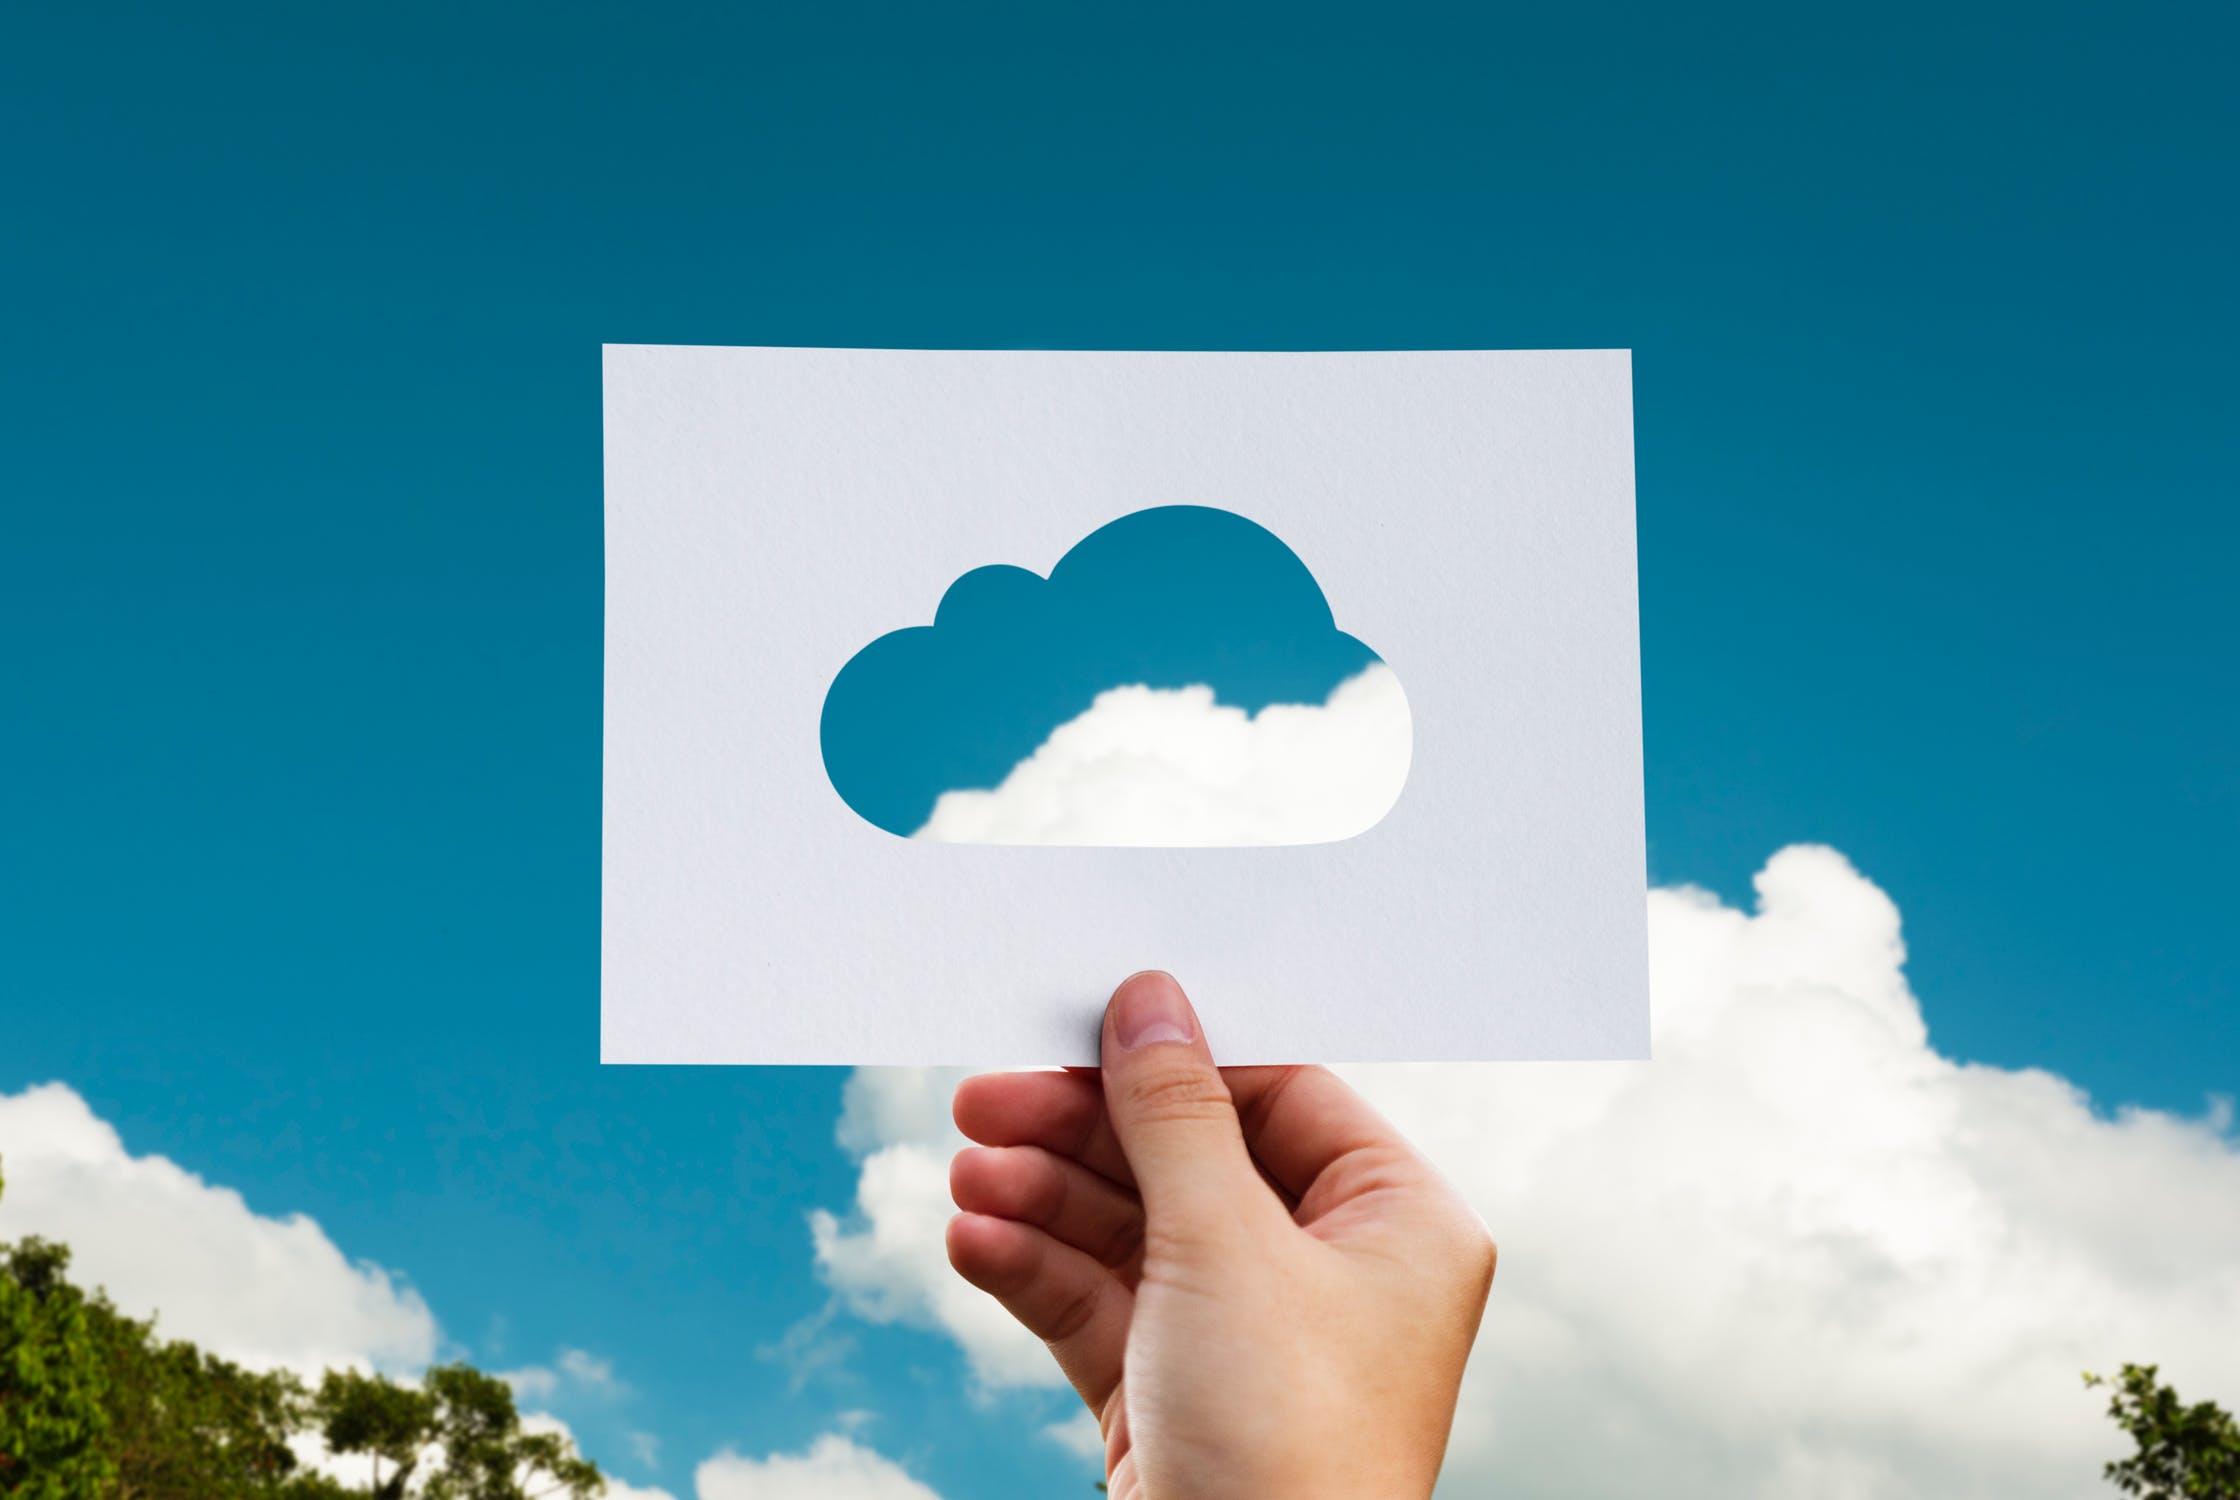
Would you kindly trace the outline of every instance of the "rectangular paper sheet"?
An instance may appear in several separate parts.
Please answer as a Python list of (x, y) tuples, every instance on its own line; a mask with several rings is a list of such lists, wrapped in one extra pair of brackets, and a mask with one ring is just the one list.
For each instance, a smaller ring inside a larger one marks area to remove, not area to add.
[[(605, 350), (606, 564), (601, 1051), (606, 1062), (1023, 1065), (1093, 1063), (1103, 1001), (1128, 972), (1166, 967), (1193, 996), (1220, 1062), (1641, 1058), (1647, 1055), (1644, 850), (1629, 356), (1622, 351), (1312, 353), (972, 352), (613, 346)], [(1382, 823), (1343, 842), (1266, 848), (978, 847), (897, 837), (858, 818), (827, 779), (819, 743), (825, 691), (852, 654), (886, 632), (930, 623), (946, 588), (970, 569), (1001, 562), (1046, 575), (1074, 543), (1119, 516), (1161, 504), (1217, 506), (1267, 527), (1310, 567), (1336, 618), (1398, 673), (1414, 726), (1407, 785)]]

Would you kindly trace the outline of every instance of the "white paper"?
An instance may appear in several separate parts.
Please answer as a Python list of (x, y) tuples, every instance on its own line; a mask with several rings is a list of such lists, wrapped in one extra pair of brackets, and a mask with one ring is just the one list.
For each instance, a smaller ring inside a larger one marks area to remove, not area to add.
[[(1624, 351), (1272, 353), (952, 352), (612, 346), (605, 351), (606, 607), (601, 1047), (605, 1062), (1027, 1065), (1094, 1063), (1101, 1007), (1119, 978), (1147, 966), (1171, 969), (1194, 998), (1221, 1062), (1640, 1058), (1647, 1055), (1643, 832), (1629, 356)], [(859, 819), (826, 779), (818, 716), (836, 671), (876, 636), (930, 621), (947, 586), (972, 568), (1006, 562), (1043, 574), (1084, 535), (1154, 505), (1211, 505), (1258, 521), (1312, 568), (1342, 628), (1394, 667), (1414, 720), (1406, 788), (1383, 822), (1346, 842), (1270, 848), (1159, 849), (967, 846), (900, 839)]]

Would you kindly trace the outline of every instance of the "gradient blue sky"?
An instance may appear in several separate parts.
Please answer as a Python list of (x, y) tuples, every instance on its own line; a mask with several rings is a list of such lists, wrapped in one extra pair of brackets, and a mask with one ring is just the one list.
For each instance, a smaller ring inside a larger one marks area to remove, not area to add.
[(2240, 513), (2235, 508), (2232, 9), (2196, 6), (1329, 8), (317, 6), (27, 4), (11, 9), (0, 60), (7, 213), (0, 740), (0, 1090), (59, 1077), (148, 1150), (240, 1188), (260, 1211), (311, 1213), (347, 1250), (408, 1271), (467, 1353), (499, 1365), (589, 1346), (640, 1390), (631, 1413), (562, 1410), (630, 1478), (618, 1433), (652, 1426), (680, 1469), (719, 1444), (796, 1448), (846, 1406), (883, 1411), (875, 1439), (951, 1496), (1074, 1491), (1079, 1466), (1052, 1445), (1017, 1441), (1022, 1397), (976, 1406), (945, 1343), (859, 1326), (848, 1384), (806, 1384), (754, 1351), (821, 1307), (802, 1215), (847, 1200), (854, 1176), (832, 1140), (840, 1073), (596, 1067), (601, 530), (598, 346), (602, 341), (996, 347), (1631, 347), (1635, 352), (1651, 874), (1739, 895), (1768, 852), (1799, 838), (1835, 843), (1899, 901), (1938, 1044), (1956, 1056), (2056, 1068), (2102, 1097), (2187, 1108), (2240, 1083), (2234, 944)]

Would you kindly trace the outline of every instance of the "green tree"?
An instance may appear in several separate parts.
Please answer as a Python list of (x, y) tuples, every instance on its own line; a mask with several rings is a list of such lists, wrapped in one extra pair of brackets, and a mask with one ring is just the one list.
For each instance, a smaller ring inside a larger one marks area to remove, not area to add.
[(250, 1372), (183, 1342), (157, 1340), (152, 1323), (123, 1316), (99, 1291), (88, 1293), (68, 1281), (68, 1248), (36, 1238), (0, 1247), (0, 1494), (23, 1500), (98, 1494), (116, 1500), (243, 1500), (287, 1496), (298, 1463), (287, 1441), (303, 1424), (303, 1394), (292, 1376)]
[(159, 1341), (151, 1323), (126, 1318), (99, 1296), (94, 1299), (97, 1335), (105, 1347), (112, 1449), (117, 1472), (112, 1500), (258, 1500), (299, 1495), (299, 1462), (288, 1440), (305, 1425), (305, 1397), (299, 1382), (286, 1372), (252, 1372), (182, 1341)]
[(2240, 1422), (2212, 1401), (2186, 1405), (2172, 1387), (2160, 1383), (2157, 1366), (2126, 1364), (2114, 1379), (2086, 1374), (2087, 1386), (2112, 1388), (2108, 1415), (2134, 1440), (2137, 1450), (2132, 1456), (2106, 1464), (2105, 1476), (2125, 1493), (2146, 1500), (2240, 1500)]
[(589, 1500), (606, 1492), (605, 1480), (595, 1464), (577, 1454), (561, 1434), (525, 1432), (508, 1384), (462, 1363), (429, 1369), (421, 1388), (411, 1389), (381, 1376), (329, 1371), (311, 1404), (327, 1447), (338, 1454), (365, 1454), (373, 1463), (372, 1497), (379, 1500), (542, 1500), (542, 1496)]
[(386, 1378), (352, 1371), (328, 1371), (312, 1401), (312, 1415), (327, 1446), (333, 1454), (367, 1456), (371, 1466), (371, 1494), (381, 1500), (405, 1496), (427, 1445), (435, 1413), (434, 1398), (425, 1392), (408, 1389)]
[(67, 1280), (68, 1250), (60, 1245), (30, 1238), (15, 1244), (0, 1244), (0, 1494), (12, 1500), (66, 1500), (103, 1491), (117, 1477), (112, 1449), (108, 1378), (87, 1298)]
[[(464, 1364), (437, 1366), (417, 1388), (379, 1375), (330, 1370), (313, 1393), (289, 1372), (252, 1372), (183, 1341), (159, 1339), (153, 1323), (124, 1316), (98, 1291), (86, 1293), (67, 1280), (68, 1249), (34, 1238), (0, 1246), (0, 1500), (488, 1500), (592, 1500), (607, 1489), (601, 1471), (559, 1434), (526, 1432), (506, 1383)], [(294, 1441), (316, 1433), (334, 1454), (369, 1458), (372, 1477), (356, 1485), (301, 1467)]]

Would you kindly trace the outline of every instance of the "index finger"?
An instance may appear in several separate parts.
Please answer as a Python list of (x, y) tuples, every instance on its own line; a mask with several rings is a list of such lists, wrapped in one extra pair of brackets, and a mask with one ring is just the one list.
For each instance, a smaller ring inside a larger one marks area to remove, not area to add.
[(1235, 1102), (1247, 1147), (1282, 1189), (1303, 1202), (1316, 1183), (1344, 1163), (1372, 1152), (1379, 1162), (1415, 1158), (1404, 1138), (1352, 1089), (1324, 1067), (1310, 1065), (1229, 1067), (1221, 1070)]
[(965, 1137), (985, 1146), (1036, 1145), (1073, 1160), (1124, 1187), (1134, 1188), (1134, 1179), (1108, 1119), (1098, 1069), (1090, 1068), (1051, 1072), (1042, 1071), (985, 1074), (968, 1078), (959, 1085), (951, 1106), (955, 1122)]
[[(1342, 1160), (1372, 1151), (1382, 1160), (1415, 1155), (1397, 1131), (1347, 1085), (1322, 1066), (1235, 1066), (1219, 1070), (1238, 1111), (1246, 1146), (1277, 1187), (1297, 1202)], [(1098, 1069), (1087, 1067), (1054, 1072), (997, 1073), (972, 1077), (958, 1087), (954, 1117), (965, 1135), (985, 1146), (1037, 1145), (1075, 1160), (1126, 1187), (1134, 1181), (1106, 1116)]]

